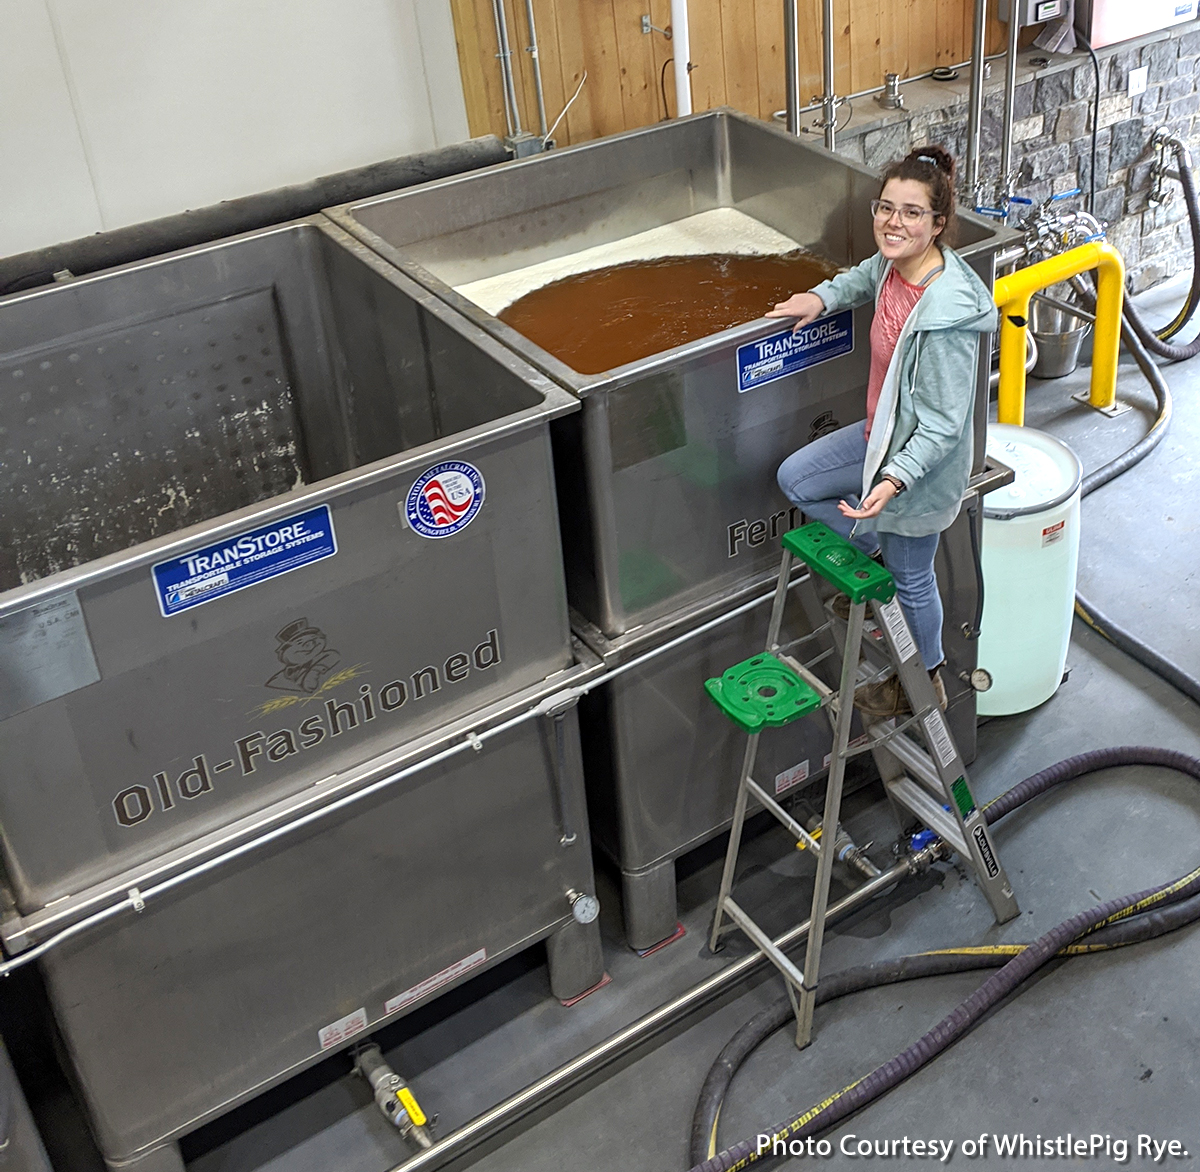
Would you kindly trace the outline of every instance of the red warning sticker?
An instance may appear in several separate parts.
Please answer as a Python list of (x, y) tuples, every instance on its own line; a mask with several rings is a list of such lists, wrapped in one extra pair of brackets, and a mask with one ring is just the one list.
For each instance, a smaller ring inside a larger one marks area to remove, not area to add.
[(1043, 547), (1053, 544), (1061, 540), (1065, 537), (1065, 519), (1042, 530), (1042, 541), (1041, 543)]

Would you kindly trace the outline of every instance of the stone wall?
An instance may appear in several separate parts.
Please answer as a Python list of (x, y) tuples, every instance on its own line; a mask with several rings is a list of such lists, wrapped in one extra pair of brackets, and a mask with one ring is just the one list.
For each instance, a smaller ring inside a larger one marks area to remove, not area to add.
[[(1150, 207), (1151, 133), (1164, 125), (1196, 151), (1200, 143), (1200, 31), (1195, 24), (1099, 51), (1101, 96), (1097, 152), (1096, 215), (1108, 225), (1110, 239), (1125, 257), (1130, 287), (1136, 293), (1192, 266), (1192, 245), (1179, 183), (1168, 181), (1175, 194), (1167, 205)], [(1037, 201), (1077, 186), (1087, 192), (1090, 179), (1091, 126), (1095, 83), (1094, 67), (1085, 50), (1067, 57), (1052, 54), (1048, 65), (1030, 64), (1040, 53), (1036, 49), (1021, 52), (1015, 103), (1014, 166), (1020, 167), (1017, 194)], [(933, 82), (905, 87), (908, 111), (884, 112), (866, 98), (856, 102), (855, 116), (837, 144), (839, 152), (878, 168), (916, 145), (941, 142), (959, 158), (965, 157), (968, 104), (965, 78), (939, 90)], [(982, 142), (982, 175), (989, 180), (997, 175), (1002, 111), (1001, 62), (996, 62), (986, 87)], [(1133, 98), (1127, 92), (1127, 72), (1140, 66), (1148, 66), (1148, 91)]]

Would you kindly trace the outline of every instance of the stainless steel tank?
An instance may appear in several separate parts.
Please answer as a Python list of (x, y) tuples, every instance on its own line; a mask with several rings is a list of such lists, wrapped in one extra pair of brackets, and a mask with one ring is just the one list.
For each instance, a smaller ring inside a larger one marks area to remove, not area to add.
[[(456, 291), (471, 282), (612, 242), (715, 208), (732, 208), (840, 265), (854, 264), (875, 251), (869, 202), (878, 195), (878, 174), (733, 110), (718, 110), (331, 209), (328, 216), (584, 401), (582, 413), (556, 427), (556, 456), (571, 604), (610, 639), (750, 580), (777, 561), (779, 533), (794, 520), (775, 484), (775, 470), (786, 455), (823, 433), (864, 415), (870, 307), (833, 318), (775, 368), (761, 358), (759, 344), (791, 333), (764, 318), (595, 376), (576, 372)], [(995, 251), (1018, 237), (994, 223), (964, 212), (959, 237), (959, 252), (991, 287)], [(983, 467), (987, 355), (980, 356), (978, 469)]]
[[(870, 307), (841, 315), (837, 334), (813, 339), (776, 369), (754, 364), (761, 342), (787, 335), (778, 322), (759, 320), (599, 375), (575, 372), (457, 291), (463, 284), (610, 243), (713, 208), (734, 208), (841, 265), (856, 263), (875, 250), (869, 205), (880, 189), (877, 174), (762, 122), (722, 109), (330, 210), (331, 218), (582, 400), (581, 414), (555, 422), (554, 437), (569, 594), (579, 630), (602, 656), (618, 662), (630, 646), (652, 646), (659, 631), (687, 629), (739, 591), (770, 576), (779, 559), (778, 535), (797, 520), (775, 485), (776, 467), (796, 448), (865, 414)], [(678, 652), (648, 673), (606, 687), (602, 724), (610, 738), (589, 779), (600, 840), (623, 869), (628, 937), (642, 948), (657, 929), (674, 924), (673, 858), (721, 830), (731, 810), (737, 735), (702, 696), (703, 676), (762, 649), (758, 628), (747, 618)], [(967, 760), (975, 754), (975, 695), (968, 681), (977, 661), (971, 631), (979, 597), (971, 535), (980, 519), (965, 511), (943, 537), (937, 570), (946, 606), (945, 639), (951, 727)], [(961, 214), (958, 250), (990, 288), (996, 251), (1019, 240), (1016, 233), (967, 212)], [(984, 465), (989, 349), (982, 346), (976, 382), (976, 456), (970, 501), (995, 481)], [(671, 717), (650, 723), (649, 711), (670, 711)]]
[(204, 874), (144, 908), (80, 932), (43, 960), (57, 1014), (105, 1156), (114, 1163), (144, 1155), (376, 1023), (506, 954), (550, 937), (552, 982), (563, 997), (600, 979), (598, 936), (573, 921), (568, 893), (591, 890), (574, 712), (528, 721), (460, 758), (383, 790), (322, 828), (286, 829), (388, 776), (448, 727), (471, 733), (517, 705), (530, 706), (580, 673), (569, 633), (550, 445), (549, 422), (578, 402), (328, 222), (318, 217), (0, 300), (0, 440), (6, 505), (0, 547), (0, 788), (3, 870), (11, 894), (0, 932), (14, 953), (277, 831), (279, 840)]

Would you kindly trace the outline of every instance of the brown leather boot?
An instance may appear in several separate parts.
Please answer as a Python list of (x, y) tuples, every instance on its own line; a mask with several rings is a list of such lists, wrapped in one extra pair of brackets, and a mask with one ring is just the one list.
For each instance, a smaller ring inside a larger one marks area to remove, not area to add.
[[(855, 705), (863, 715), (884, 719), (912, 715), (912, 709), (897, 675), (892, 675), (883, 680), (857, 688), (855, 695)], [(939, 672), (935, 671), (931, 678), (937, 702), (942, 711), (946, 711), (948, 701), (946, 692)]]

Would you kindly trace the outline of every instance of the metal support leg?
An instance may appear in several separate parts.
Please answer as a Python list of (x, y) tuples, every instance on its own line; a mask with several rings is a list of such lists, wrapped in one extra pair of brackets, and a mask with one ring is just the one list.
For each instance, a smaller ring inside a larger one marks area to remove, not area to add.
[[(865, 610), (865, 603), (851, 605), (841, 674), (834, 740), (822, 823), (823, 835), (831, 845), (840, 819), (840, 807), (844, 783), (847, 749), (854, 708), (853, 702)], [(811, 1040), (812, 1020), (821, 956), (830, 885), (835, 852), (831, 847), (822, 850), (818, 856), (809, 933), (804, 968), (804, 985), (798, 998), (796, 1043), (798, 1048), (805, 1048)]]
[(757, 733), (748, 736), (739, 782), (725, 863), (709, 943), (710, 951), (719, 951), (721, 929), (725, 912), (725, 906), (732, 889), (749, 793), (747, 781), (751, 777), (755, 762), (759, 737)]

